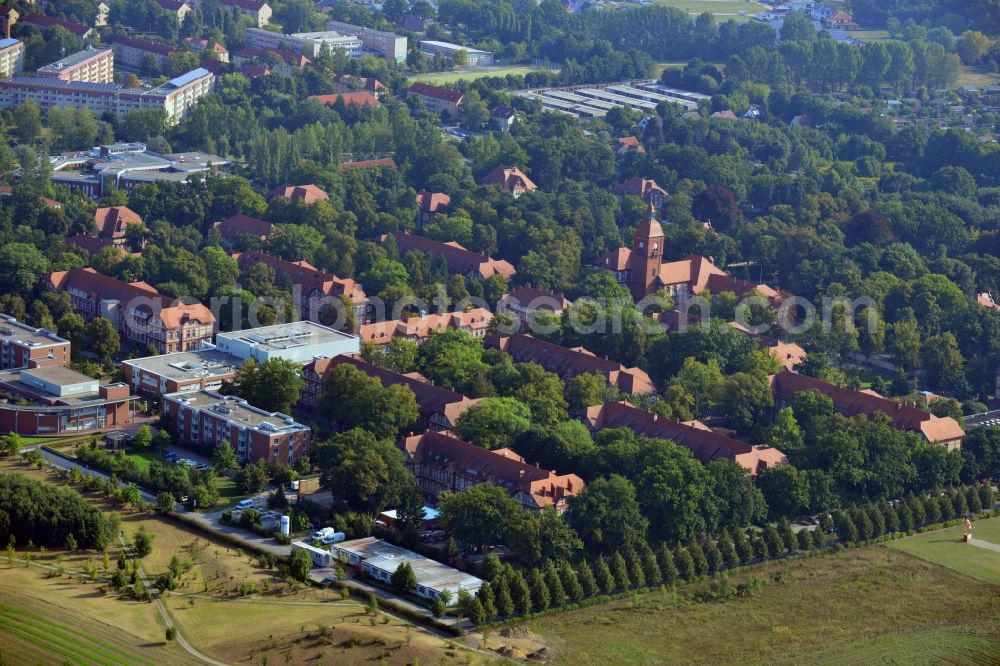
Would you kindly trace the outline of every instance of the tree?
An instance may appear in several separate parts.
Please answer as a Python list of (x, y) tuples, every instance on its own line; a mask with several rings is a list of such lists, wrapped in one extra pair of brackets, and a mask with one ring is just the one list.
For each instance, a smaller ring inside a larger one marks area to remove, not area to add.
[(674, 560), (677, 570), (679, 578), (689, 581), (693, 581), (696, 576), (695, 562), (691, 554), (688, 549), (678, 545), (674, 555)]
[(343, 363), (336, 366), (330, 371), (319, 400), (320, 411), (335, 425), (342, 429), (362, 428), (379, 438), (392, 438), (412, 427), (419, 419), (419, 411), (414, 394), (409, 387), (401, 385), (384, 387), (377, 377), (371, 377), (350, 363)]
[(582, 373), (572, 378), (569, 382), (566, 389), (566, 397), (569, 408), (575, 412), (583, 410), (591, 406), (601, 404), (607, 385), (606, 379), (595, 373)]
[(132, 445), (141, 448), (147, 448), (152, 444), (153, 438), (152, 430), (149, 425), (142, 425), (136, 431), (131, 438)]
[(667, 546), (662, 544), (656, 554), (657, 562), (663, 583), (668, 584), (674, 584), (678, 574), (673, 554)]
[(303, 549), (293, 549), (289, 562), (289, 574), (298, 581), (306, 581), (311, 570), (313, 565), (312, 560), (308, 552)]
[(223, 439), (216, 447), (212, 460), (214, 466), (219, 472), (223, 472), (239, 468), (239, 461), (230, 443), (227, 439)]
[(0, 291), (21, 296), (27, 298), (41, 282), (43, 277), (50, 269), (49, 261), (34, 245), (18, 242), (10, 242), (0, 247)]
[(167, 128), (167, 114), (163, 108), (151, 108), (128, 111), (125, 115), (121, 127), (121, 131), (123, 138), (129, 141), (147, 142), (150, 138), (165, 135)]
[(529, 614), (534, 603), (530, 587), (523, 574), (519, 571), (515, 570), (510, 576), (510, 582), (509, 586), (516, 611), (522, 615)]
[(415, 573), (411, 565), (407, 562), (402, 562), (393, 573), (390, 580), (392, 586), (401, 592), (407, 592), (416, 587), (417, 582)]
[(23, 102), (14, 109), (14, 121), (18, 142), (22, 144), (32, 144), (41, 131), (42, 125), (41, 110), (37, 103), (30, 99)]
[(503, 488), (487, 483), (482, 483), (457, 492), (443, 492), (438, 499), (438, 507), (441, 512), (442, 522), (455, 538), (466, 545), (477, 547), (488, 545), (505, 533), (505, 529), (512, 519), (522, 510), (518, 502), (509, 495)]
[(238, 492), (243, 495), (249, 495), (261, 492), (266, 484), (266, 465), (262, 459), (256, 463), (246, 462), (237, 472), (234, 478)]
[(75, 552), (78, 548), (78, 544), (76, 539), (72, 532), (67, 534), (64, 546), (65, 550), (71, 552)]
[(601, 592), (605, 594), (610, 594), (615, 588), (615, 580), (606, 561), (603, 557), (597, 557), (594, 562), (594, 571), (596, 582)]
[(786, 407), (779, 410), (774, 423), (768, 430), (768, 436), (770, 444), (787, 455), (791, 455), (802, 450), (804, 446), (804, 433), (796, 420), (792, 407)]
[(697, 540), (691, 540), (685, 548), (691, 556), (696, 576), (703, 576), (707, 574), (709, 570), (708, 561), (704, 553), (704, 550)]
[(176, 501), (172, 493), (164, 491), (157, 494), (155, 507), (157, 512), (164, 513), (168, 513), (174, 510)]
[(297, 366), (289, 360), (281, 358), (270, 358), (260, 365), (252, 358), (245, 361), (237, 370), (232, 380), (223, 383), (222, 393), (238, 395), (259, 408), (273, 412), (290, 413), (292, 405), (298, 402), (299, 394), (303, 384)]
[(529, 429), (531, 425), (531, 412), (529, 407), (517, 399), (508, 397), (488, 397), (464, 411), (455, 424), (455, 433), (462, 439), (476, 444), (484, 448), (492, 449), (510, 446), (517, 437)]
[(577, 578), (581, 587), (583, 597), (587, 597), (592, 596), (598, 592), (598, 584), (591, 568), (586, 559), (580, 561), (577, 567)]
[(740, 559), (731, 536), (728, 529), (723, 528), (716, 544), (721, 556), (723, 562), (727, 568), (733, 568), (739, 565)]
[(625, 558), (620, 551), (615, 551), (611, 557), (610, 570), (614, 578), (616, 589), (627, 590), (632, 586), (633, 582), (631, 578)]
[(718, 403), (718, 411), (730, 419), (735, 428), (746, 431), (758, 424), (762, 424), (773, 405), (773, 396), (766, 379), (745, 373), (735, 373), (726, 379), (723, 385), (721, 396)]
[(648, 522), (640, 511), (635, 488), (626, 478), (616, 475), (594, 479), (580, 494), (569, 498), (571, 524), (587, 545), (601, 552), (607, 552), (634, 544), (645, 538)]
[(103, 317), (96, 317), (84, 326), (80, 336), (84, 349), (98, 356), (104, 364), (110, 364), (113, 356), (118, 353), (120, 346), (120, 340), (112, 322)]
[(808, 478), (805, 473), (791, 465), (781, 465), (768, 468), (758, 476), (758, 484), (764, 496), (771, 513), (776, 516), (793, 516), (801, 514), (808, 505), (810, 499)]
[(922, 352), (923, 366), (926, 372), (928, 382), (932, 387), (949, 389), (955, 386), (956, 382), (964, 376), (964, 359), (958, 348), (957, 340), (952, 332), (946, 332), (940, 335), (930, 337), (925, 341)]
[(836, 510), (833, 515), (833, 519), (838, 535), (842, 542), (847, 543), (858, 541), (859, 536), (859, 532), (854, 522), (848, 514), (841, 510)]
[(550, 564), (546, 569), (544, 573), (544, 580), (550, 594), (551, 604), (555, 606), (562, 605), (566, 599), (566, 592), (559, 574), (554, 565)]
[(733, 544), (741, 563), (748, 563), (754, 558), (755, 554), (751, 544), (747, 537), (746, 532), (742, 529), (733, 529)]
[(0, 437), (0, 450), (6, 457), (14, 457), (19, 455), (23, 446), (23, 439), (15, 432), (10, 432), (6, 435)]
[(152, 553), (154, 539), (155, 535), (146, 531), (145, 526), (140, 526), (133, 539), (133, 548), (137, 558), (143, 559)]
[(787, 517), (782, 516), (777, 527), (779, 534), (786, 550), (794, 550), (797, 542)]
[(529, 576), (530, 595), (536, 610), (542, 611), (548, 608), (551, 603), (551, 596), (550, 591), (543, 575), (538, 569), (532, 569)]
[(355, 428), (336, 435), (329, 440), (318, 444), (314, 452), (314, 459), (320, 468), (322, 486), (331, 490), (334, 501), (356, 511), (367, 513), (376, 513), (391, 504), (398, 503), (415, 484), (412, 474), (405, 466), (402, 454), (391, 440), (378, 438), (370, 432)]
[(978, 64), (989, 51), (991, 47), (991, 41), (987, 36), (978, 31), (966, 30), (960, 35), (957, 46), (959, 55), (963, 63), (969, 65), (973, 65)]
[(764, 495), (742, 465), (730, 460), (717, 459), (704, 466), (709, 475), (712, 493), (717, 500), (718, 524), (725, 527), (744, 527), (762, 520), (766, 517), (768, 508)]

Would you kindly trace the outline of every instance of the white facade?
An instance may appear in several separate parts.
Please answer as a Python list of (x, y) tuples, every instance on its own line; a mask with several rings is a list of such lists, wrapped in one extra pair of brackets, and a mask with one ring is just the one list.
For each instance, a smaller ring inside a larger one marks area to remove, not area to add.
[(280, 358), (297, 363), (308, 363), (318, 356), (331, 357), (343, 354), (355, 354), (360, 352), (360, 341), (357, 336), (346, 334), (309, 321), (301, 321), (286, 324), (218, 334), (215, 343), (217, 350), (244, 360), (253, 358), (260, 364), (271, 358)]
[(248, 46), (261, 49), (271, 48), (292, 51), (310, 58), (318, 57), (326, 45), (333, 52), (339, 49), (343, 50), (345, 54), (354, 59), (361, 57), (362, 53), (362, 41), (356, 37), (333, 31), (305, 33), (284, 34), (258, 28), (249, 28), (244, 31)]
[(365, 52), (387, 59), (399, 62), (404, 62), (407, 54), (407, 38), (393, 33), (380, 31), (365, 27), (338, 21), (327, 21), (324, 27), (328, 30), (332, 30), (342, 34), (356, 36), (361, 42)]
[(419, 48), (422, 53), (429, 56), (433, 56), (439, 53), (444, 56), (450, 58), (460, 51), (465, 51), (467, 54), (467, 64), (474, 67), (483, 66), (488, 66), (493, 64), (493, 55), (492, 53), (469, 47), (446, 42), (431, 40), (424, 40), (419, 43)]
[(18, 75), (23, 69), (25, 48), (23, 43), (15, 39), (9, 38), (4, 39), (0, 39), (0, 77), (7, 78)]

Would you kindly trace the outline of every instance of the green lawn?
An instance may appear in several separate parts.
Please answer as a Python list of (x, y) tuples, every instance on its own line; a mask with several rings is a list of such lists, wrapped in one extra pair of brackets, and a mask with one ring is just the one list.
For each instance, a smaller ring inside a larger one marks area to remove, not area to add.
[(853, 38), (865, 41), (890, 39), (889, 31), (882, 30), (850, 30), (845, 33)]
[[(1000, 553), (971, 545), (960, 541), (965, 530), (964, 524), (945, 529), (926, 533), (891, 542), (889, 547), (912, 555), (978, 579), (1000, 585)], [(1000, 518), (987, 519), (974, 522), (974, 535), (977, 539), (1000, 545)]]
[(731, 575), (732, 585), (755, 578), (765, 583), (753, 596), (722, 601), (696, 601), (696, 593), (709, 588), (708, 581), (682, 586), (675, 597), (669, 589), (527, 622), (527, 628), (539, 635), (555, 656), (551, 663), (578, 666), (621, 664), (640, 666), (659, 664), (925, 664), (938, 663), (985, 664), (1000, 653), (1000, 589), (890, 548), (866, 547), (754, 567)]
[(473, 80), (493, 76), (505, 76), (509, 74), (524, 75), (533, 71), (541, 71), (536, 68), (525, 66), (489, 67), (483, 67), (454, 71), (438, 72), (412, 75), (411, 80), (436, 85), (452, 83), (463, 80)]
[(745, 11), (747, 17), (765, 12), (767, 8), (756, 2), (744, 2), (740, 0), (654, 0), (655, 4), (677, 8), (694, 15), (709, 12), (716, 15), (737, 18), (740, 11)]
[(985, 68), (980, 66), (962, 66), (958, 83), (962, 86), (982, 86), (995, 85), (1000, 83), (1000, 73), (991, 72)]
[(165, 463), (166, 461), (160, 454), (152, 450), (143, 450), (134, 449), (125, 451), (125, 455), (130, 459), (135, 462), (138, 467), (144, 471), (148, 470), (152, 461), (155, 460)]

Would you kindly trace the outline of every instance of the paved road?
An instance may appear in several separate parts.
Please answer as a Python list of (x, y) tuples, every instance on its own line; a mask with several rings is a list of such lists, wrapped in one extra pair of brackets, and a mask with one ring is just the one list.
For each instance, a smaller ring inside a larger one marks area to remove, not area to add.
[[(174, 513), (185, 520), (189, 520), (209, 531), (228, 535), (252, 548), (262, 550), (278, 557), (285, 558), (289, 557), (291, 552), (291, 546), (278, 543), (273, 537), (263, 537), (249, 530), (224, 524), (221, 521), (221, 515), (225, 509), (205, 513), (180, 509)], [(267, 491), (254, 497), (255, 507), (259, 510), (266, 510)]]
[(969, 543), (976, 546), (999, 553), (1000, 553), (1000, 545), (985, 541), (973, 538)]

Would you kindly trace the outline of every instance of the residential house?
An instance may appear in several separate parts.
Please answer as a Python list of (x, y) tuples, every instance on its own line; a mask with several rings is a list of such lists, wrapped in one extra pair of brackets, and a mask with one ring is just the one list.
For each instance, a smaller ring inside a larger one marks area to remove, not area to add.
[(10, 6), (0, 7), (0, 25), (2, 25), (4, 41), (11, 39), (11, 27), (17, 22), (20, 17), (20, 13)]
[(769, 467), (788, 463), (787, 456), (778, 449), (754, 445), (717, 433), (698, 421), (680, 422), (635, 407), (625, 402), (611, 402), (590, 407), (586, 411), (586, 423), (595, 430), (607, 428), (628, 428), (642, 436), (668, 440), (691, 451), (694, 458), (704, 463), (720, 459), (730, 460), (742, 466), (750, 475), (755, 476)]
[[(467, 249), (454, 241), (445, 243), (403, 232), (397, 232), (393, 234), (400, 256), (411, 250), (422, 252), (435, 257), (443, 257), (448, 266), (451, 275), (457, 274), (476, 279), (484, 280), (496, 274), (509, 279), (517, 272), (508, 261), (494, 259), (490, 257)], [(382, 236), (383, 241), (388, 237)]]
[(448, 433), (428, 432), (405, 438), (401, 444), (407, 467), (411, 470), (422, 491), (434, 501), (443, 492), (456, 492), (485, 482), (503, 488), (527, 510), (537, 511), (552, 506), (560, 514), (566, 510), (568, 498), (579, 494), (586, 487), (583, 479), (575, 474), (561, 474), (526, 463), (522, 457), (508, 447), (491, 451), (461, 440)]
[(96, 254), (106, 247), (111, 247), (116, 249), (120, 255), (124, 256), (128, 252), (125, 248), (126, 242), (126, 230), (128, 225), (144, 226), (140, 216), (126, 206), (116, 206), (114, 207), (100, 207), (95, 212), (94, 218), (97, 229), (97, 237), (80, 234), (68, 237), (67, 242), (81, 248), (91, 254)]
[(622, 202), (626, 196), (635, 196), (641, 198), (646, 204), (651, 204), (658, 209), (662, 208), (669, 194), (653, 180), (640, 177), (633, 177), (612, 186), (610, 191)]
[(491, 110), (490, 123), (493, 129), (503, 132), (510, 131), (517, 119), (517, 111), (512, 107), (505, 105), (498, 105)]
[(179, 24), (183, 24), (185, 18), (192, 10), (192, 6), (184, 0), (154, 0), (155, 3), (162, 9), (176, 16)]
[(463, 312), (453, 312), (437, 314), (428, 314), (415, 317), (364, 324), (359, 328), (359, 335), (362, 342), (378, 345), (387, 344), (394, 338), (402, 338), (419, 343), (424, 342), (435, 330), (452, 329), (464, 330), (474, 337), (483, 338), (488, 330), (494, 315), (486, 308), (474, 308)]
[(216, 393), (204, 390), (167, 394), (163, 396), (163, 414), (176, 438), (210, 458), (222, 441), (228, 441), (240, 462), (254, 462), (261, 460), (292, 465), (299, 459), (308, 456), (311, 448), (311, 428), (297, 422), (290, 416), (257, 408), (242, 398)]
[[(312, 61), (305, 55), (278, 48), (257, 48), (247, 46), (232, 54), (232, 63), (238, 67), (263, 59), (267, 59), (267, 64), (282, 74), (291, 74), (295, 68), (304, 68), (312, 66)], [(281, 63), (274, 63), (275, 59)]]
[(254, 20), (257, 27), (262, 27), (269, 24), (272, 16), (272, 10), (269, 4), (261, 0), (219, 0), (222, 6), (231, 8), (237, 10), (242, 14), (250, 17)]
[[(807, 352), (799, 345), (793, 342), (787, 342), (759, 333), (754, 333), (737, 322), (733, 321), (727, 323), (732, 331), (746, 336), (752, 339), (760, 348), (765, 349), (787, 370), (792, 370), (807, 357)], [(687, 326), (696, 326), (709, 327), (709, 321), (684, 310), (674, 309), (652, 315), (661, 324), (668, 334), (686, 330)]]
[(525, 192), (529, 192), (538, 189), (537, 185), (516, 166), (500, 165), (480, 179), (480, 184), (486, 186), (497, 185), (505, 192), (512, 195), (515, 199), (520, 197)]
[(738, 120), (738, 116), (732, 111), (727, 109), (727, 110), (713, 112), (710, 116), (710, 118), (715, 119)]
[(446, 114), (446, 117), (453, 119), (458, 117), (460, 108), (464, 100), (464, 93), (451, 89), (419, 82), (411, 85), (407, 90), (408, 94), (419, 98), (427, 109), (437, 115), (442, 116)]
[(483, 343), (486, 347), (498, 349), (507, 352), (516, 362), (523, 363), (532, 362), (540, 365), (546, 370), (554, 373), (566, 382), (581, 374), (595, 374), (604, 378), (608, 384), (617, 388), (626, 393), (637, 394), (650, 394), (655, 392), (655, 387), (649, 375), (641, 368), (627, 367), (617, 362), (599, 357), (582, 347), (568, 348), (535, 338), (526, 334), (517, 334), (506, 336), (494, 333), (486, 336)]
[(514, 289), (500, 298), (497, 304), (497, 311), (510, 316), (519, 321), (524, 327), (531, 322), (535, 314), (541, 312), (552, 315), (559, 316), (571, 303), (562, 295), (538, 289), (528, 284)]
[(0, 40), (0, 78), (8, 78), (16, 76), (23, 71), (25, 48), (24, 44), (19, 40), (8, 37)]
[(975, 299), (978, 304), (989, 309), (996, 310), (1000, 310), (1000, 304), (997, 304), (993, 298), (991, 293), (987, 292), (983, 292), (976, 295)]
[(388, 94), (388, 90), (382, 82), (373, 77), (363, 77), (351, 74), (341, 73), (333, 76), (333, 83), (339, 92), (350, 92), (362, 90), (372, 93), (379, 99)]
[(842, 11), (838, 11), (826, 17), (823, 21), (824, 27), (828, 29), (837, 29), (848, 30), (858, 28), (858, 24), (854, 20), (851, 14)]
[(135, 69), (143, 69), (148, 62), (152, 62), (156, 68), (161, 70), (166, 66), (169, 55), (183, 53), (182, 50), (164, 43), (118, 35), (113, 43), (114, 57), (117, 62)]
[(224, 47), (220, 44), (204, 38), (188, 37), (184, 41), (189, 44), (192, 50), (200, 52), (207, 51), (211, 59), (224, 63), (228, 63), (230, 58), (229, 50)]
[(645, 149), (637, 138), (633, 136), (621, 137), (616, 138), (613, 148), (617, 157), (621, 158), (630, 153), (642, 154), (646, 153)]
[(401, 385), (409, 388), (414, 392), (420, 415), (420, 424), (422, 428), (437, 431), (449, 430), (453, 428), (460, 415), (471, 406), (477, 404), (479, 400), (469, 398), (457, 392), (434, 385), (416, 373), (400, 374), (368, 363), (358, 358), (340, 356), (333, 358), (316, 359), (305, 366), (302, 372), (303, 386), (298, 407), (317, 418), (323, 417), (317, 410), (324, 383), (334, 367), (343, 364), (349, 364), (368, 375), (377, 378), (385, 386)]
[(75, 310), (88, 322), (99, 316), (109, 319), (126, 344), (138, 348), (154, 348), (159, 354), (196, 349), (211, 341), (216, 321), (211, 311), (200, 303), (184, 303), (161, 294), (146, 282), (127, 283), (101, 274), (92, 268), (74, 268), (69, 270), (51, 273), (46, 280), (46, 289), (68, 294)]
[(40, 28), (44, 31), (50, 30), (58, 26), (63, 28), (81, 40), (87, 40), (93, 33), (94, 28), (81, 24), (67, 20), (36, 13), (32, 13), (25, 16), (21, 19), (22, 23), (36, 26)]
[(286, 185), (288, 184), (274, 188), (266, 194), (265, 199), (268, 201), (276, 197), (283, 197), (291, 201), (300, 201), (306, 205), (310, 205), (320, 201), (329, 201), (329, 195), (319, 187), (313, 184), (299, 185)]
[(914, 407), (888, 399), (870, 390), (855, 391), (828, 383), (821, 380), (787, 371), (783, 371), (770, 378), (776, 409), (787, 405), (796, 393), (804, 391), (815, 391), (832, 398), (835, 410), (849, 417), (860, 416), (871, 418), (877, 414), (884, 414), (895, 428), (916, 433), (929, 443), (940, 444), (951, 450), (959, 449), (965, 433), (961, 425), (951, 417), (939, 417)]
[(676, 304), (683, 307), (688, 297), (708, 292), (714, 294), (730, 291), (740, 298), (756, 292), (773, 302), (778, 300), (780, 294), (770, 287), (734, 278), (715, 265), (712, 259), (696, 255), (689, 255), (677, 261), (663, 262), (664, 233), (651, 205), (648, 216), (637, 228), (633, 248), (618, 248), (598, 258), (594, 264), (611, 271), (618, 282), (629, 286), (636, 301), (662, 290), (668, 291)]
[(218, 230), (223, 240), (231, 242), (242, 236), (248, 236), (262, 241), (267, 239), (273, 231), (274, 225), (268, 222), (242, 214), (238, 214), (213, 224), (213, 229)]
[[(269, 266), (274, 271), (278, 281), (288, 281), (293, 286), (293, 299), (297, 304), (300, 318), (312, 321), (331, 321), (339, 318), (338, 311), (341, 305), (341, 297), (349, 298), (353, 306), (356, 320), (363, 323), (374, 319), (374, 305), (370, 303), (361, 285), (353, 280), (340, 278), (335, 275), (322, 271), (305, 261), (294, 262), (253, 250), (233, 254), (241, 271), (245, 272), (255, 265), (262, 264)], [(329, 312), (328, 307), (335, 308), (334, 313)]]
[(35, 77), (58, 79), (64, 81), (76, 81), (98, 83), (114, 83), (114, 58), (112, 49), (96, 49), (88, 48), (65, 57), (57, 61), (39, 68), (36, 72)]
[(430, 192), (422, 189), (417, 196), (418, 214), (417, 225), (418, 229), (422, 229), (424, 225), (431, 221), (435, 215), (445, 212), (450, 206), (451, 199), (447, 194), (438, 192)]
[(381, 105), (378, 99), (374, 93), (367, 91), (356, 91), (352, 92), (346, 92), (324, 95), (317, 95), (311, 96), (307, 99), (331, 106), (339, 102), (347, 106), (368, 106), (377, 107)]

